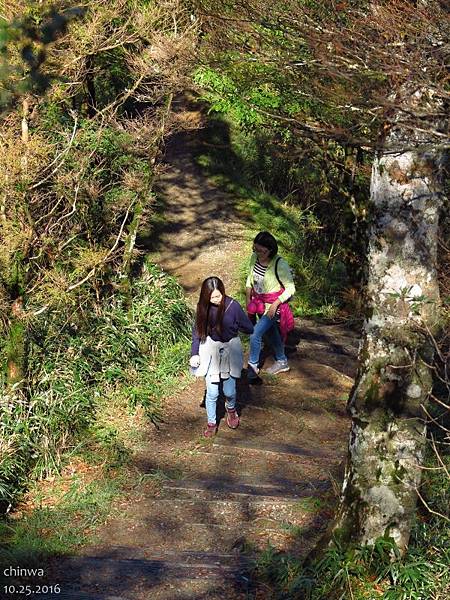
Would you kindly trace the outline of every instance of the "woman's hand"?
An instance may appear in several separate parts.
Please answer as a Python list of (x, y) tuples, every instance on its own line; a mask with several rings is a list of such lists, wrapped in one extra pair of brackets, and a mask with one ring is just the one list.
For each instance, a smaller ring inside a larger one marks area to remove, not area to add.
[(271, 304), (267, 312), (267, 316), (272, 319), (275, 315), (277, 310), (281, 303), (278, 299)]
[(198, 368), (200, 364), (200, 356), (198, 355), (192, 355), (189, 361), (190, 366), (193, 368)]

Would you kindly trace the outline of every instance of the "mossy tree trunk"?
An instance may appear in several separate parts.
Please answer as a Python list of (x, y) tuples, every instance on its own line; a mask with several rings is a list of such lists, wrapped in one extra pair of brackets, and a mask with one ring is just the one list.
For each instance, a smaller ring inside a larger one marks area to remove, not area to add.
[(344, 543), (371, 544), (380, 536), (391, 536), (402, 553), (406, 549), (415, 513), (426, 439), (426, 428), (422, 406), (426, 403), (432, 384), (431, 362), (434, 351), (427, 331), (434, 331), (439, 323), (439, 293), (436, 268), (438, 219), (441, 202), (440, 156), (437, 151), (425, 150), (418, 136), (414, 137), (398, 118), (385, 141), (384, 151), (380, 152), (373, 165), (371, 185), (371, 226), (369, 238), (367, 300), (369, 312), (364, 324), (359, 373), (349, 403), (352, 419), (347, 466), (340, 504), (333, 531)]
[(122, 263), (119, 274), (119, 276), (121, 283), (121, 290), (125, 297), (128, 304), (131, 305), (132, 301), (132, 288), (131, 273), (133, 253), (134, 248), (143, 210), (142, 201), (137, 201), (134, 211), (133, 218), (130, 224), (128, 234), (125, 241)]

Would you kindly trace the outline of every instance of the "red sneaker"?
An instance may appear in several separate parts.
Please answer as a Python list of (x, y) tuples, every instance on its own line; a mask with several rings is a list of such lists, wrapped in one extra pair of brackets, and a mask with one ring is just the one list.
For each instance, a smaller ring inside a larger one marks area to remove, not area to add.
[(216, 424), (212, 423), (208, 423), (207, 426), (207, 427), (204, 432), (204, 436), (208, 438), (214, 437), (217, 431), (217, 428)]
[(227, 409), (227, 424), (231, 429), (235, 429), (239, 426), (240, 420), (238, 415), (236, 411), (236, 409)]

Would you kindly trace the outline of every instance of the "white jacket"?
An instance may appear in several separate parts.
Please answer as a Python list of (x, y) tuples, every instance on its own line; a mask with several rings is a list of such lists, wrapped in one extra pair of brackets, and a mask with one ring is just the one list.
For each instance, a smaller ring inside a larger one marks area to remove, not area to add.
[(199, 367), (195, 369), (191, 369), (192, 374), (198, 377), (210, 375), (212, 383), (219, 383), (221, 379), (227, 379), (231, 376), (235, 378), (240, 378), (243, 365), (243, 352), (241, 342), (239, 337), (233, 337), (229, 342), (214, 341), (208, 336), (204, 343), (200, 344), (199, 351), (200, 363)]

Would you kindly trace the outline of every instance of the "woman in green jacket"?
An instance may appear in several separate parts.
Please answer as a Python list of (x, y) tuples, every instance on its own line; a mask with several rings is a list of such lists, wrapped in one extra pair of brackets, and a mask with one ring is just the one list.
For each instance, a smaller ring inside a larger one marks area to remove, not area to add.
[(255, 379), (259, 371), (258, 365), (263, 336), (268, 335), (275, 357), (275, 363), (266, 372), (274, 374), (290, 371), (284, 348), (284, 341), (287, 333), (294, 325), (292, 312), (287, 302), (295, 292), (295, 286), (289, 265), (278, 253), (278, 245), (276, 239), (268, 232), (263, 231), (257, 234), (253, 243), (253, 250), (246, 284), (247, 310), (249, 314), (260, 315), (250, 339), (249, 364), (248, 375), (249, 379)]

